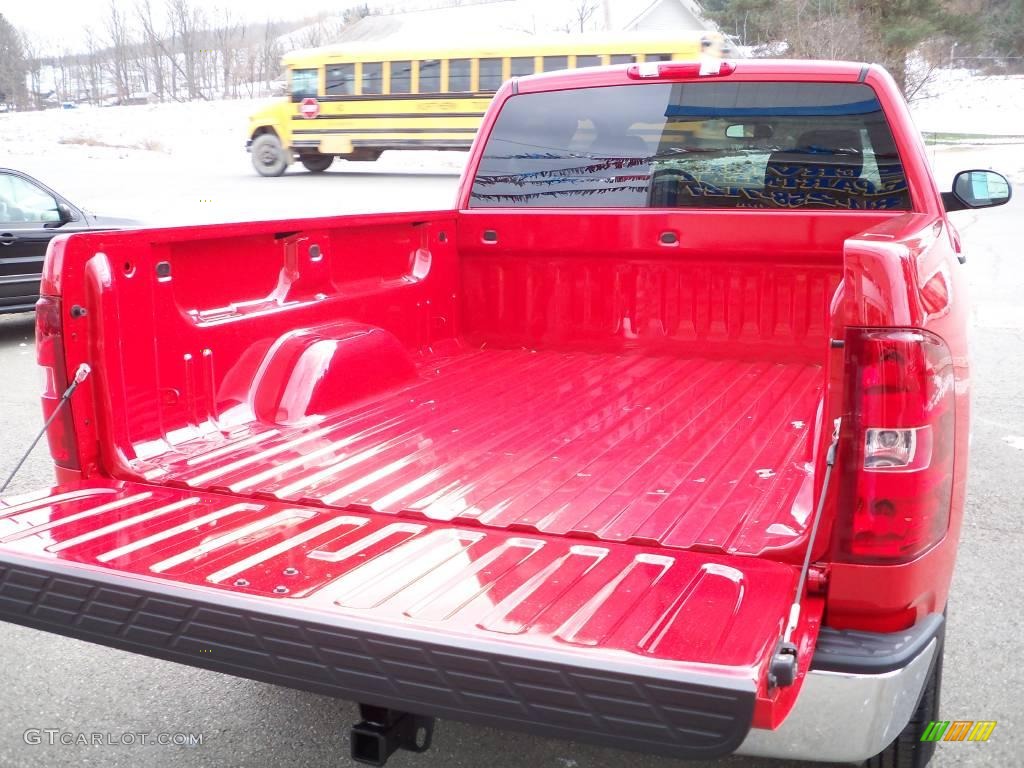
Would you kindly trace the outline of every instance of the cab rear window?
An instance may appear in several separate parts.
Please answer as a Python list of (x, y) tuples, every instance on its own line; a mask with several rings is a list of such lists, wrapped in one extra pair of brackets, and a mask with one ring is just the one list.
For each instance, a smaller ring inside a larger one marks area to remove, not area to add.
[(909, 210), (910, 201), (905, 174), (890, 130), (873, 90), (864, 84), (691, 82), (626, 85), (518, 95), (508, 99), (487, 142), (471, 193), (470, 206), (565, 207), (746, 208), (846, 210)]

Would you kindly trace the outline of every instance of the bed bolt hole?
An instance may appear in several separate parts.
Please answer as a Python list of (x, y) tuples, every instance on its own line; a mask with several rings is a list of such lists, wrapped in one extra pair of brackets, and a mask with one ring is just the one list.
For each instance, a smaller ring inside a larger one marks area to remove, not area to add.
[(670, 231), (666, 231), (661, 233), (659, 240), (662, 245), (676, 245), (679, 239), (677, 233)]
[(278, 585), (273, 590), (275, 594), (285, 594), (289, 592), (288, 588), (282, 585)]
[(446, 232), (442, 231), (441, 231), (438, 236), (438, 241), (444, 243), (445, 241), (446, 243), (448, 238)]
[(135, 268), (132, 262), (126, 261), (123, 265), (123, 271), (125, 276), (129, 277), (133, 276), (135, 272)]
[(293, 567), (288, 567), (283, 570), (283, 574), (287, 576), (294, 576), (299, 573), (298, 569)]
[(308, 251), (310, 260), (314, 262), (318, 262), (322, 260), (323, 256), (322, 250), (318, 244), (311, 244)]
[(243, 578), (235, 579), (234, 586), (241, 587), (245, 587), (249, 586), (249, 582)]
[(484, 231), (482, 237), (483, 242), (488, 243), (496, 243), (498, 240), (498, 236), (496, 230), (488, 229)]

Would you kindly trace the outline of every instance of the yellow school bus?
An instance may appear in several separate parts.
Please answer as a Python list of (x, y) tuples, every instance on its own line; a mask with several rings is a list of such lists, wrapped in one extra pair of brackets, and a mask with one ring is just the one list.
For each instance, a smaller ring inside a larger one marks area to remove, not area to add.
[(382, 43), (352, 43), (293, 52), (281, 60), (287, 69), (288, 97), (250, 117), (247, 146), (256, 170), (263, 176), (280, 176), (295, 158), (310, 172), (324, 172), (337, 156), (347, 160), (374, 161), (386, 150), (413, 149), (468, 149), (492, 95), (505, 79), (553, 70), (649, 61), (683, 60), (723, 55), (727, 46), (721, 35), (709, 32), (656, 37), (624, 34), (534, 38), (492, 46), (404, 46)]

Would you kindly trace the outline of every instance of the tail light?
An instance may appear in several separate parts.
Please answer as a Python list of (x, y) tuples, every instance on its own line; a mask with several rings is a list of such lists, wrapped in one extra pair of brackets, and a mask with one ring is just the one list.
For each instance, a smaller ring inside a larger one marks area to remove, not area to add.
[[(36, 303), (36, 346), (37, 362), (43, 374), (43, 384), (41, 397), (44, 420), (52, 415), (69, 384), (64, 357), (61, 318), (61, 303), (59, 299), (44, 296)], [(50, 425), (47, 434), (51, 454), (55, 463), (61, 467), (75, 470), (80, 469), (71, 408), (66, 406)]]
[(847, 401), (845, 410), (848, 415), (842, 429), (840, 504), (836, 536), (837, 559), (844, 562), (871, 563), (897, 563), (912, 560), (939, 542), (948, 529), (951, 501), (954, 448), (954, 380), (951, 355), (942, 339), (920, 330), (851, 329), (846, 338)]
[(627, 76), (633, 79), (646, 79), (700, 77), (717, 77), (731, 75), (735, 70), (735, 64), (715, 57), (705, 56), (698, 61), (647, 62), (638, 64), (633, 64), (627, 67)]

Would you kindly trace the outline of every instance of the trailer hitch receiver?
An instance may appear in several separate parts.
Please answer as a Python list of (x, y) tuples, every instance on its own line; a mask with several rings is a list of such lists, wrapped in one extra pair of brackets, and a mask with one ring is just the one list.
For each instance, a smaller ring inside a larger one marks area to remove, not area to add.
[(384, 766), (391, 755), (399, 749), (420, 753), (427, 751), (431, 744), (435, 718), (360, 703), (360, 722), (351, 728), (351, 756), (354, 761), (365, 765)]

